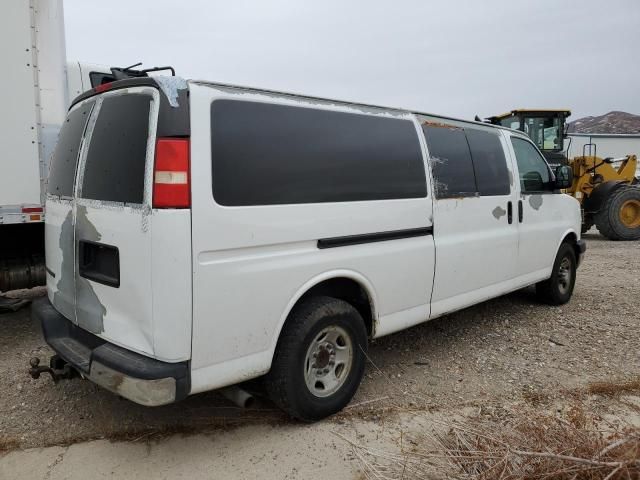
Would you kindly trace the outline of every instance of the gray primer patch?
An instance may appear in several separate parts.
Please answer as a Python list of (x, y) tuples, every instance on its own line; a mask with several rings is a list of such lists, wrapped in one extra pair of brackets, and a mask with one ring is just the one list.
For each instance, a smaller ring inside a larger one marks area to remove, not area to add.
[(74, 300), (75, 294), (74, 290), (75, 286), (74, 279), (74, 233), (72, 217), (72, 209), (70, 208), (61, 227), (59, 241), (60, 254), (62, 258), (60, 270), (56, 286), (57, 289), (53, 296), (53, 304), (58, 311), (69, 320), (75, 320), (75, 309)]
[(498, 220), (507, 213), (506, 210), (499, 206), (498, 206), (494, 208), (492, 212), (492, 215)]
[(542, 195), (531, 195), (529, 198), (529, 203), (533, 209), (537, 210), (541, 207), (543, 203), (543, 199)]
[(511, 170), (508, 171), (509, 180), (509, 184), (512, 185), (513, 185), (513, 174)]
[(154, 76), (153, 78), (157, 83), (167, 98), (171, 107), (178, 107), (178, 90), (188, 89), (187, 81), (184, 78), (175, 76)]
[[(104, 332), (104, 316), (106, 313), (106, 309), (99, 300), (90, 282), (76, 273), (76, 315), (79, 326), (92, 333), (98, 334)], [(87, 207), (79, 204), (77, 208), (76, 220), (77, 240), (85, 240), (97, 242), (101, 240), (101, 235), (87, 217)], [(79, 248), (76, 243), (76, 250)]]

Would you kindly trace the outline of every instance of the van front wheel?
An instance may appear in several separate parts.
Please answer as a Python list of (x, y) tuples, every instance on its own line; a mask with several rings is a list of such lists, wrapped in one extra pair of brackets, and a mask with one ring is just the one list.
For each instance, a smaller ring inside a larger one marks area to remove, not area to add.
[(278, 342), (271, 369), (266, 378), (266, 388), (273, 402), (293, 417), (305, 421), (316, 421), (339, 411), (347, 405), (355, 393), (363, 376), (366, 361), (367, 333), (362, 317), (352, 305), (342, 300), (329, 297), (313, 297), (296, 306), (288, 319)]
[(560, 247), (555, 260), (551, 276), (548, 280), (536, 284), (536, 292), (539, 299), (545, 303), (552, 305), (561, 305), (567, 303), (571, 298), (576, 280), (577, 266), (575, 250), (571, 244), (565, 242)]

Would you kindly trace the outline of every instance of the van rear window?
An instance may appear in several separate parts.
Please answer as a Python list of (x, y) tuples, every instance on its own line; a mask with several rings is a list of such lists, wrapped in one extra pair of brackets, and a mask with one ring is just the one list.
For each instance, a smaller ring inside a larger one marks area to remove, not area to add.
[(211, 112), (212, 172), (213, 194), (217, 203), (227, 206), (237, 206), (336, 202), (426, 197), (426, 186), (424, 164), (417, 132), (412, 121), (387, 117), (245, 101), (217, 100), (212, 103)]
[(152, 97), (146, 94), (128, 94), (104, 97), (91, 137), (83, 174), (81, 198), (138, 204), (143, 203), (145, 165), (147, 146), (149, 135), (149, 115)]
[(73, 196), (73, 188), (77, 164), (80, 145), (86, 124), (95, 101), (91, 101), (83, 104), (69, 113), (61, 128), (57, 144), (53, 153), (51, 160), (47, 192), (53, 195), (64, 196), (70, 197)]

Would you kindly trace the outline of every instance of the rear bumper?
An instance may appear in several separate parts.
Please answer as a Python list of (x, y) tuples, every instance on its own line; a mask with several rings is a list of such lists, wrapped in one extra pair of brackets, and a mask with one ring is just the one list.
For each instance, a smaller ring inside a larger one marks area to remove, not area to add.
[(587, 248), (586, 241), (581, 239), (576, 242), (577, 260), (577, 266), (578, 266), (582, 263)]
[(136, 403), (148, 406), (157, 406), (172, 403), (186, 397), (190, 390), (189, 362), (168, 363), (153, 359), (136, 353), (110, 343), (78, 327), (61, 315), (51, 304), (47, 297), (32, 303), (32, 317), (41, 323), (45, 340), (55, 352), (85, 377), (97, 384)]

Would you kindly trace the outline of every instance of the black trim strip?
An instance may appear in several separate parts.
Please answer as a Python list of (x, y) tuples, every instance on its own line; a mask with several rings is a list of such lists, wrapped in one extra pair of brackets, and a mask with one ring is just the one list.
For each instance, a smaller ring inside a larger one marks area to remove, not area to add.
[(418, 228), (372, 233), (319, 239), (316, 246), (320, 249), (340, 247), (392, 240), (433, 235), (433, 227)]
[(46, 272), (54, 278), (56, 277), (55, 273), (48, 267), (46, 265), (45, 268)]

